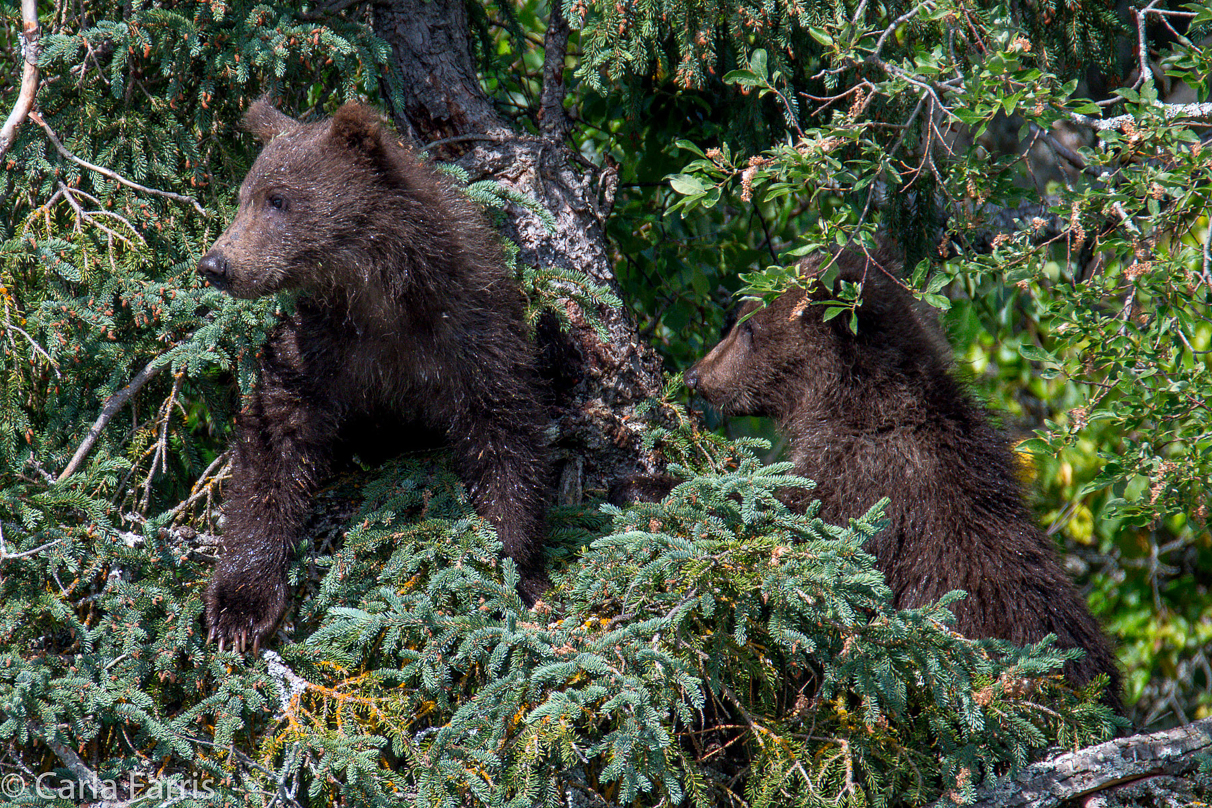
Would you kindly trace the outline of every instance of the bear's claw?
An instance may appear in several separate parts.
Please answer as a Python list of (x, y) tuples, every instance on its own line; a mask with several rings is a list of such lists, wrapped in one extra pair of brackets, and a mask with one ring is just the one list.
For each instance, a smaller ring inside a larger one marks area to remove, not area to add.
[(285, 611), (285, 581), (267, 582), (263, 577), (252, 583), (247, 583), (238, 576), (226, 574), (219, 571), (206, 592), (205, 620), (208, 627), (207, 643), (218, 641), (219, 651), (232, 650), (241, 654), (251, 649), (254, 654), (258, 653), (262, 642), (271, 635)]

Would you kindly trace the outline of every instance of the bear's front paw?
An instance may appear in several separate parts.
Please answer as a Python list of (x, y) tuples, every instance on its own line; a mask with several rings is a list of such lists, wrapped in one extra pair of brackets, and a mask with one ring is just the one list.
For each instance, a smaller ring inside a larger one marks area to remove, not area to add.
[(286, 604), (286, 583), (275, 576), (240, 575), (220, 569), (216, 570), (205, 596), (208, 642), (218, 640), (219, 650), (231, 649), (241, 653), (250, 648), (254, 654), (258, 652), (261, 644), (274, 629), (284, 613)]

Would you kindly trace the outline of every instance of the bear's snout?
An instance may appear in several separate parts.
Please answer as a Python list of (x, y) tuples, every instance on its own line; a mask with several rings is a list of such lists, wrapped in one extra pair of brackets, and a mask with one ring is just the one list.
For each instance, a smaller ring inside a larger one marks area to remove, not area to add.
[(700, 376), (697, 364), (684, 372), (684, 383), (692, 390), (697, 390), (700, 382)]
[(212, 251), (206, 254), (199, 262), (197, 266), (197, 272), (205, 282), (222, 291), (227, 291), (230, 279), (230, 264), (222, 255)]

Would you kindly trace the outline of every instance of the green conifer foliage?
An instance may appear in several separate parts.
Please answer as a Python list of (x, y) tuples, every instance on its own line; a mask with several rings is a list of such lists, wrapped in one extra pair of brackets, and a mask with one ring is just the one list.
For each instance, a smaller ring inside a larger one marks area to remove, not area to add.
[[(265, 91), (294, 111), (328, 112), (345, 99), (393, 92), (388, 52), (356, 15), (322, 17), (292, 6), (222, 0), (46, 5), (38, 120), (26, 121), (0, 177), (0, 643), (0, 776), (7, 805), (68, 805), (105, 800), (193, 806), (420, 805), (881, 805), (970, 798), (977, 784), (1056, 747), (1104, 739), (1114, 724), (1095, 694), (1069, 692), (1058, 673), (1068, 652), (963, 640), (950, 630), (945, 604), (898, 613), (862, 544), (880, 525), (879, 509), (845, 527), (790, 513), (775, 492), (809, 484), (755, 458), (756, 444), (695, 432), (685, 411), (654, 401), (679, 429), (649, 433), (648, 442), (679, 465), (687, 480), (663, 503), (616, 511), (557, 508), (550, 516), (555, 587), (539, 610), (524, 609), (490, 526), (475, 515), (441, 454), (411, 457), (341, 477), (322, 493), (315, 524), (288, 571), (296, 599), (274, 652), (243, 658), (204, 644), (200, 597), (210, 574), (232, 414), (255, 379), (257, 350), (285, 300), (237, 301), (198, 285), (194, 263), (232, 216), (235, 188), (258, 147), (235, 129), (243, 107)], [(518, 267), (533, 309), (557, 296), (615, 303), (609, 292), (568, 271)], [(466, 192), (488, 208), (520, 203), (492, 183), (476, 182)], [(812, 48), (801, 30), (754, 43)], [(762, 192), (780, 170), (773, 162), (750, 180)], [(721, 186), (751, 167), (718, 165)], [(726, 70), (753, 70), (749, 49)]]

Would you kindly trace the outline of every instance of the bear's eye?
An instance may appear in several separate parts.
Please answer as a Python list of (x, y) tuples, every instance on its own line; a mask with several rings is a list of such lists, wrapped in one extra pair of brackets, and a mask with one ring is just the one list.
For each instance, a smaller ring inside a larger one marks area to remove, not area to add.
[(283, 210), (287, 207), (285, 198), (279, 195), (272, 195), (267, 198), (267, 204), (273, 208), (279, 210)]

